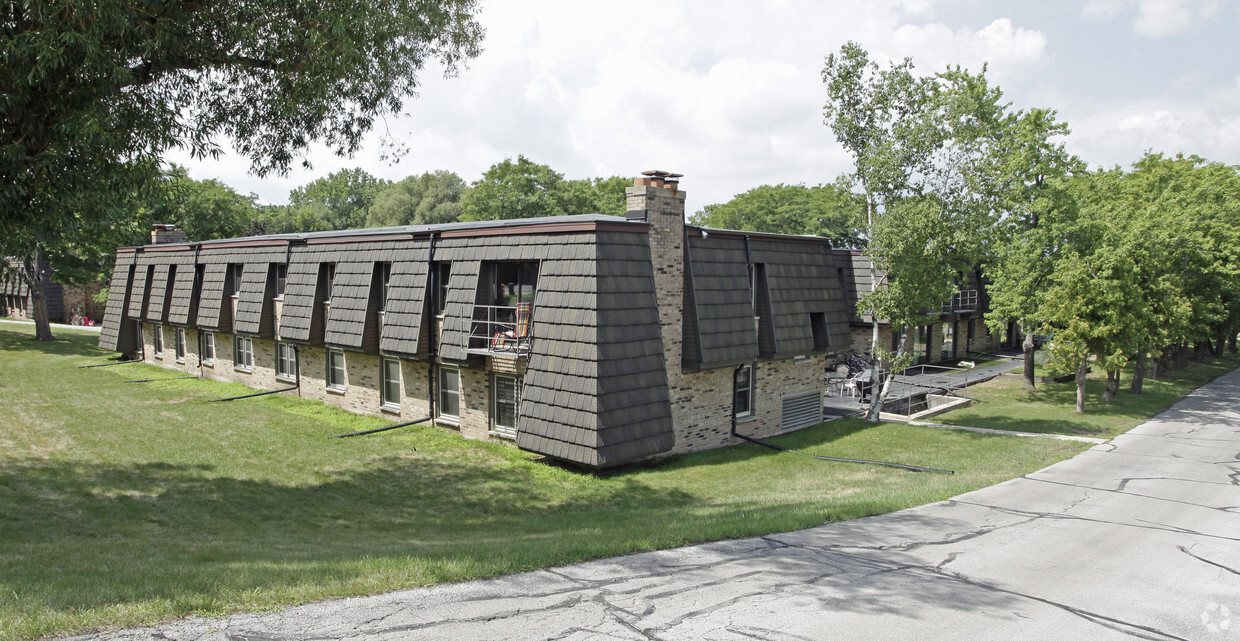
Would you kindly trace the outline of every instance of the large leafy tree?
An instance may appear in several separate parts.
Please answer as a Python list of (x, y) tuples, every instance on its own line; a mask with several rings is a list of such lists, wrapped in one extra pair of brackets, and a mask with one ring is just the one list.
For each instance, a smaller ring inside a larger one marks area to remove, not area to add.
[(438, 224), (456, 222), (462, 214), (461, 196), (466, 187), (465, 182), (454, 172), (440, 170), (406, 178), (387, 186), (377, 193), (366, 220), (366, 227), (379, 227), (418, 224)]
[(390, 185), (388, 181), (376, 178), (361, 168), (354, 168), (337, 171), (290, 191), (290, 205), (294, 212), (294, 217), (310, 212), (320, 221), (319, 227), (323, 230), (335, 230), (361, 228), (365, 227), (369, 211), (378, 193)]
[[(0, 3), (0, 215), (0, 253), (28, 257), (67, 252), (65, 248), (100, 224), (109, 226), (127, 217), (133, 193), (158, 176), (158, 161), (171, 146), (186, 147), (195, 157), (217, 154), (219, 137), (229, 137), (257, 175), (286, 171), (311, 143), (324, 143), (342, 155), (355, 152), (378, 117), (400, 111), (405, 99), (415, 96), (423, 66), (437, 61), (449, 75), (478, 52), (483, 30), (475, 20), (476, 0), (353, 2), (342, 0), (301, 1), (101, 0), (34, 1)], [(37, 338), (51, 339), (44, 321)], [(32, 291), (41, 292), (41, 282), (31, 282)]]
[[(998, 101), (1000, 94), (988, 86), (982, 73), (976, 76), (957, 69), (932, 77), (915, 76), (911, 59), (881, 69), (858, 44), (850, 42), (828, 57), (822, 75), (829, 94), (823, 118), (855, 161), (854, 177), (865, 198), (865, 218), (861, 230), (871, 268), (871, 291), (862, 296), (858, 311), (872, 318), (871, 360), (876, 373), (880, 362), (893, 372), (910, 362), (902, 328), (918, 323), (924, 309), (936, 307), (953, 294), (957, 280), (980, 260), (981, 234), (991, 213), (992, 189), (988, 183), (975, 183), (970, 173), (1002, 135), (1003, 106)], [(893, 355), (880, 340), (880, 322), (884, 318), (901, 337)], [(868, 419), (877, 422), (891, 379), (873, 398)]]
[(462, 196), (462, 220), (471, 221), (512, 219), (597, 213), (624, 215), (624, 189), (630, 182), (620, 177), (596, 178), (576, 180), (565, 180), (562, 174), (547, 166), (518, 155), (515, 161), (509, 158), (491, 166)]
[(862, 243), (858, 232), (864, 219), (865, 201), (852, 191), (849, 182), (842, 180), (835, 184), (808, 186), (802, 185), (763, 185), (738, 195), (726, 203), (708, 205), (691, 217), (694, 224), (711, 227), (773, 233), (818, 235), (831, 239), (837, 247), (858, 247)]

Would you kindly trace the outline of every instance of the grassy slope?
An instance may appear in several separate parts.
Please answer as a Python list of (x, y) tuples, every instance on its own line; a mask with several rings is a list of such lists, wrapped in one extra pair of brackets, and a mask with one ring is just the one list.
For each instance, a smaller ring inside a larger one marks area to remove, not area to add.
[(272, 396), (219, 404), (205, 400), (246, 392), (242, 386), (195, 380), (126, 384), (127, 379), (180, 376), (167, 370), (136, 364), (77, 370), (110, 355), (92, 347), (98, 335), (59, 330), (56, 343), (36, 345), (28, 328), (0, 328), (0, 639), (19, 639), (92, 628), (148, 624), (193, 613), (211, 615), (493, 575), (642, 550), (787, 530), (894, 510), (945, 498), (1020, 475), (1073, 455), (1081, 444), (840, 421), (783, 437), (781, 444), (821, 455), (881, 459), (958, 471), (955, 475), (918, 474), (882, 467), (829, 463), (746, 444), (667, 460), (656, 465), (606, 474), (585, 474), (550, 465), (507, 445), (468, 441), (449, 431), (419, 426), (360, 438), (328, 439), (333, 434), (384, 425), (383, 418), (356, 416), (312, 401)]
[(1032, 392), (1023, 391), (1020, 377), (1008, 375), (982, 385), (970, 388), (966, 394), (981, 401), (969, 407), (939, 415), (932, 420), (949, 424), (1041, 433), (1048, 433), (1110, 438), (1127, 431), (1149, 417), (1168, 407), (1189, 391), (1240, 365), (1240, 357), (1229, 355), (1221, 359), (1210, 359), (1195, 363), (1183, 370), (1174, 370), (1159, 379), (1146, 379), (1143, 394), (1135, 395), (1128, 392), (1132, 376), (1131, 370), (1124, 372), (1119, 395), (1111, 403), (1102, 403), (1100, 399), (1105, 385), (1105, 372), (1096, 369), (1087, 378), (1087, 396), (1084, 414), (1075, 413), (1076, 382), (1054, 383), (1038, 383), (1038, 389)]

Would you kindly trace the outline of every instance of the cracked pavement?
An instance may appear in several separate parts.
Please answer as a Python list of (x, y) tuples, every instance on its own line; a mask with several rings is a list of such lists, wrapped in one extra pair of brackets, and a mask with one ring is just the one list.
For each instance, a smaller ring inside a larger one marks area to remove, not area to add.
[(155, 627), (76, 637), (83, 640), (276, 641), (422, 639), (616, 639), (629, 640), (678, 639), (763, 640), (931, 638), (940, 639), (1240, 639), (1240, 373), (1239, 369), (1202, 388), (1157, 417), (1070, 460), (1008, 482), (910, 510), (787, 533), (614, 558), (486, 580), (305, 605), (274, 613), (238, 615), (221, 619), (192, 618)]

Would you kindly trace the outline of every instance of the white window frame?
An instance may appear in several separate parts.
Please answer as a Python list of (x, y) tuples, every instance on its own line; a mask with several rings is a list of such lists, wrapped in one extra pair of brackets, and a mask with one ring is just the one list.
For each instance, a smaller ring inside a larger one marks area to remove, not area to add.
[(290, 343), (277, 341), (275, 353), (275, 375), (277, 379), (292, 382), (296, 382), (297, 372), (297, 352), (295, 346)]
[[(491, 432), (498, 436), (509, 438), (515, 438), (518, 429), (521, 394), (523, 378), (512, 374), (493, 373), (491, 383)], [(513, 425), (502, 425), (497, 421), (500, 414), (500, 404), (503, 400), (499, 393), (499, 383), (501, 379), (512, 381), (513, 396), (511, 400), (512, 404)]]
[[(344, 392), (347, 387), (347, 373), (346, 368), (345, 355), (342, 350), (332, 349), (327, 350), (325, 359), (326, 365), (325, 379), (327, 390), (335, 392)], [(338, 360), (339, 364), (338, 368), (333, 364)], [(334, 373), (339, 370), (339, 377)]]
[[(436, 418), (440, 421), (452, 424), (459, 424), (460, 416), (461, 377), (459, 367), (438, 366), (437, 381)], [(452, 396), (455, 401), (457, 414), (444, 413), (444, 400), (446, 395)], [(443, 383), (446, 375), (452, 375), (456, 380), (455, 391), (446, 391)]]
[[(735, 418), (740, 419), (750, 418), (754, 416), (754, 369), (752, 365), (742, 365), (735, 370), (733, 384), (733, 401)], [(736, 402), (737, 397), (743, 393), (746, 398), (748, 407), (742, 410), (738, 406)], [(743, 388), (738, 382), (741, 377), (741, 372), (746, 372), (745, 381), (745, 385)]]
[(251, 372), (253, 369), (253, 345), (252, 338), (238, 335), (234, 337), (234, 369), (240, 371)]
[(176, 327), (175, 330), (176, 340), (175, 349), (176, 363), (184, 363), (186, 358), (186, 345), (185, 328)]
[[(381, 405), (384, 410), (399, 412), (401, 408), (401, 365), (398, 358), (380, 358), (380, 364), (381, 384), (380, 388), (381, 396)], [(389, 368), (394, 366), (395, 379), (391, 378)], [(394, 385), (395, 397), (391, 393), (389, 387)]]
[(202, 352), (200, 360), (201, 364), (209, 366), (213, 366), (215, 357), (215, 348), (214, 333), (210, 332), (203, 332), (201, 335), (201, 348)]

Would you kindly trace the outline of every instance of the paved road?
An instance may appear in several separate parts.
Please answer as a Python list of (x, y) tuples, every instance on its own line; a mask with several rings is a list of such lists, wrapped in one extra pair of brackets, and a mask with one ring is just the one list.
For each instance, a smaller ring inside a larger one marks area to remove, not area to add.
[(1077, 457), (1025, 477), (920, 508), (784, 534), (611, 559), (497, 579), (310, 605), (272, 614), (238, 616), (222, 620), (188, 620), (153, 629), (121, 631), (101, 638), (252, 641), (286, 639), (718, 639), (722, 640), (875, 639), (1240, 639), (1240, 372), (1234, 372), (1195, 393), (1161, 416)]

